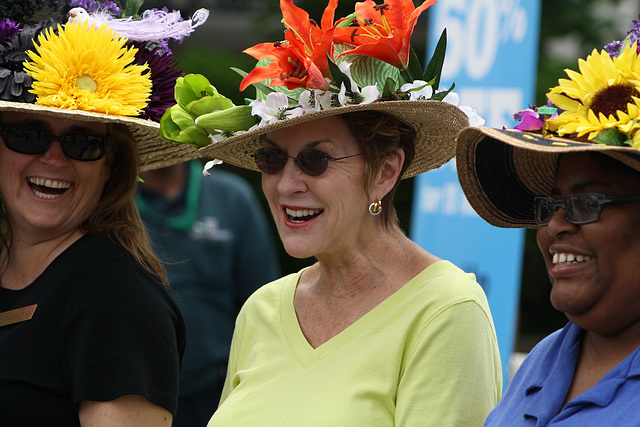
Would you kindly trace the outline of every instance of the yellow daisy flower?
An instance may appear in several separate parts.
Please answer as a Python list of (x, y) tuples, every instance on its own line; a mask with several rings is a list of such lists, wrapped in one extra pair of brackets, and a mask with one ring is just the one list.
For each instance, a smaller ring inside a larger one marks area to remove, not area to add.
[(34, 80), (31, 92), (37, 96), (36, 104), (66, 109), (81, 110), (117, 115), (137, 116), (148, 103), (152, 85), (147, 65), (142, 66), (133, 63), (137, 49), (124, 47), (126, 39), (119, 37), (115, 31), (106, 25), (94, 26), (85, 21), (81, 23), (69, 23), (63, 27), (58, 24), (58, 36), (51, 28), (39, 37), (34, 51), (27, 52), (31, 60), (24, 63), (25, 70)]
[(594, 139), (601, 130), (616, 128), (632, 136), (640, 126), (636, 121), (640, 116), (640, 63), (635, 44), (626, 48), (618, 57), (612, 58), (603, 50), (599, 53), (595, 50), (584, 60), (579, 61), (580, 73), (570, 70), (565, 70), (570, 79), (561, 79), (558, 86), (554, 87), (547, 95), (550, 101), (564, 111), (557, 118), (547, 121), (548, 129), (560, 135), (575, 135), (579, 138), (587, 135), (588, 139)]

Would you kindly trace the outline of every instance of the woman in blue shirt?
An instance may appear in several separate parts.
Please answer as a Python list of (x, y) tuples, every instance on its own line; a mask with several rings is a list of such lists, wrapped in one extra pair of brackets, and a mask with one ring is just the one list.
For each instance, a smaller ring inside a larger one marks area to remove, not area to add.
[(565, 313), (569, 320), (565, 327), (542, 340), (530, 353), (512, 380), (502, 399), (486, 420), (485, 426), (640, 426), (640, 263), (640, 131), (640, 86), (637, 47), (638, 23), (625, 44), (613, 44), (601, 52), (594, 51), (580, 66), (580, 73), (573, 72), (547, 95), (552, 107), (534, 108), (518, 113), (523, 122), (514, 130), (467, 128), (459, 134), (457, 150), (458, 171), (462, 186), (472, 206), (486, 220), (495, 226), (537, 228), (537, 239), (552, 284), (550, 298), (554, 307)]

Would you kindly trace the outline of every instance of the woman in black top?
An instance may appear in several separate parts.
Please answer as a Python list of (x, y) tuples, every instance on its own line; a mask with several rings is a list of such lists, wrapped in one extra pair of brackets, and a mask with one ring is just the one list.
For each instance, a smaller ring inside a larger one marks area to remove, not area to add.
[[(19, 28), (17, 24), (2, 18), (0, 25), (0, 60), (19, 59), (13, 63), (0, 65), (13, 71), (0, 73), (0, 192), (3, 208), (0, 212), (0, 425), (5, 426), (169, 426), (176, 411), (179, 372), (185, 344), (185, 327), (183, 317), (167, 291), (165, 274), (161, 263), (152, 252), (133, 200), (138, 170), (163, 166), (192, 157), (192, 149), (163, 142), (158, 135), (158, 122), (141, 118), (159, 117), (166, 87), (172, 87), (179, 73), (167, 56), (156, 56), (142, 43), (132, 47), (128, 40), (108, 26), (91, 25), (87, 22)], [(12, 56), (2, 50), (12, 48)]]

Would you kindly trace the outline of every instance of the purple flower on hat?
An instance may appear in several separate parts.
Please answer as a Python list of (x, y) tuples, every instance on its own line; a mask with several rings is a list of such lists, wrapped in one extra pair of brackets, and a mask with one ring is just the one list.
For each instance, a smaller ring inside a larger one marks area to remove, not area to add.
[(608, 53), (611, 58), (615, 57), (619, 54), (622, 47), (624, 43), (621, 41), (612, 41), (612, 42), (604, 46), (604, 50)]
[(514, 129), (525, 132), (540, 132), (544, 127), (546, 120), (555, 118), (563, 111), (556, 106), (548, 99), (546, 105), (541, 107), (529, 105), (528, 109), (523, 110), (516, 112), (513, 116), (514, 120), (522, 123), (514, 127)]
[(522, 131), (541, 131), (544, 125), (538, 113), (532, 109), (526, 109), (514, 114), (514, 120), (522, 122), (518, 125), (513, 128)]
[(23, 62), (29, 58), (26, 52), (34, 48), (33, 40), (46, 28), (54, 24), (52, 20), (46, 20), (33, 27), (26, 27), (21, 31), (15, 32), (13, 36), (9, 39), (0, 44), (0, 99), (7, 101), (26, 102), (31, 103), (35, 101), (35, 95), (29, 92), (32, 84), (33, 80), (25, 71), (23, 67)]
[(181, 70), (171, 54), (163, 53), (158, 54), (158, 49), (147, 49), (145, 43), (141, 42), (132, 42), (131, 45), (135, 46), (138, 50), (135, 56), (135, 62), (140, 65), (147, 63), (151, 72), (152, 90), (149, 102), (146, 108), (141, 112), (141, 117), (159, 122), (162, 116), (167, 109), (175, 104), (174, 93), (174, 88), (177, 79), (181, 74)]
[(79, 7), (83, 8), (89, 13), (93, 13), (99, 10), (109, 12), (113, 16), (120, 16), (121, 10), (118, 5), (114, 2), (109, 0), (102, 2), (95, 0), (72, 0), (69, 4), (69, 8)]
[(0, 21), (0, 42), (10, 39), (18, 32), (21, 31), (20, 24), (13, 21), (7, 18), (7, 19)]
[[(632, 45), (640, 40), (640, 22), (636, 20), (632, 20), (633, 28), (627, 32), (627, 38), (623, 41), (614, 41), (608, 44), (604, 47), (605, 51), (609, 54), (610, 57), (615, 57), (619, 55), (622, 49), (625, 44)], [(637, 53), (640, 54), (640, 41), (636, 48)]]
[[(8, 18), (14, 21), (25, 23), (45, 8), (44, 14), (52, 17), (64, 10), (69, 0), (0, 0), (0, 17), (4, 18)], [(36, 17), (32, 20), (35, 21)]]

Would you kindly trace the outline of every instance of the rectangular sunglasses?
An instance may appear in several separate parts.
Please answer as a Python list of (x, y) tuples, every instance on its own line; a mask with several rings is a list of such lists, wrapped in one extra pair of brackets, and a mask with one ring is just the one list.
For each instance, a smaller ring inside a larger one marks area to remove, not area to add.
[(566, 221), (573, 224), (585, 224), (599, 220), (602, 210), (602, 205), (610, 203), (628, 203), (640, 201), (640, 196), (635, 195), (623, 196), (613, 196), (597, 193), (580, 193), (570, 195), (560, 200), (539, 196), (534, 199), (535, 218), (538, 225), (547, 225), (558, 209), (562, 208)]
[(70, 159), (81, 161), (95, 161), (101, 159), (106, 155), (110, 141), (110, 137), (105, 135), (77, 134), (58, 136), (53, 135), (46, 131), (41, 129), (14, 125), (0, 125), (0, 134), (6, 147), (13, 151), (21, 154), (34, 155), (39, 155), (45, 153), (49, 148), (52, 142), (56, 140), (60, 143), (63, 154)]

